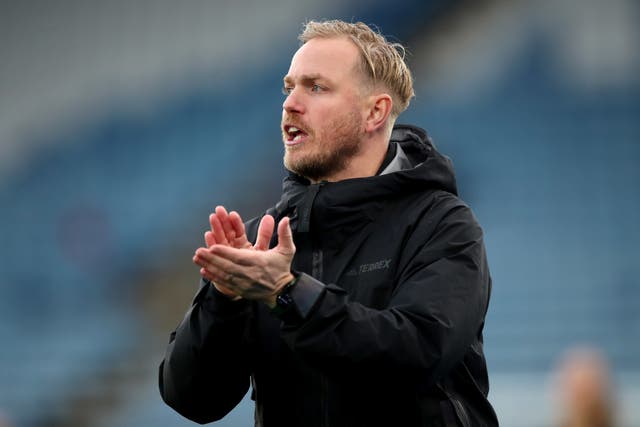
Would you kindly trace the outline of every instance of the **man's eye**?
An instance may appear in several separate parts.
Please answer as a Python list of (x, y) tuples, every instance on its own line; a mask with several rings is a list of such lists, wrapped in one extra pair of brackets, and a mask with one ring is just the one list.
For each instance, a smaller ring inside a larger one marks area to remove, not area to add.
[(282, 89), (282, 93), (285, 95), (290, 95), (293, 89), (294, 88), (290, 87), (284, 86)]
[(323, 89), (324, 88), (317, 84), (315, 84), (311, 86), (311, 91), (314, 92), (321, 92)]

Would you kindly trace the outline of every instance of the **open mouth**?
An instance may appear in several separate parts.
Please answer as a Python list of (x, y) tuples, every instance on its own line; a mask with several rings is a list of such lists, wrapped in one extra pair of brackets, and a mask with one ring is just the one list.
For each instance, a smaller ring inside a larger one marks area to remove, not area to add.
[(303, 141), (307, 137), (307, 133), (305, 131), (298, 127), (290, 125), (286, 125), (283, 127), (285, 139), (285, 143), (288, 145), (295, 145)]

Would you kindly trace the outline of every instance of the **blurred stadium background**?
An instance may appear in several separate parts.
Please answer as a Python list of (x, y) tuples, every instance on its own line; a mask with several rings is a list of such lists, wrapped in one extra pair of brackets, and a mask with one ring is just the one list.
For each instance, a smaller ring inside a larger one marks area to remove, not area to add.
[[(426, 127), (441, 151), (453, 158), (463, 198), (472, 206), (484, 227), (494, 282), (494, 293), (484, 336), (492, 383), (491, 398), (504, 426), (540, 427), (556, 425), (558, 390), (554, 375), (558, 360), (566, 350), (585, 344), (599, 349), (610, 362), (620, 426), (640, 426), (640, 42), (640, 3), (633, 0), (486, 0), (472, 1), (382, 0), (302, 2), (294, 0), (251, 1), (57, 1), (0, 2), (0, 425), (18, 427), (62, 426), (175, 427), (192, 425), (163, 404), (157, 391), (157, 370), (167, 338), (188, 306), (200, 276), (190, 260), (215, 205), (222, 204), (249, 217), (261, 212), (278, 198), (282, 176), (280, 131), (281, 80), (298, 45), (296, 37), (305, 19), (339, 18), (377, 24), (385, 34), (407, 44), (418, 97), (400, 120)], [(247, 399), (218, 426), (252, 426), (252, 405)]]

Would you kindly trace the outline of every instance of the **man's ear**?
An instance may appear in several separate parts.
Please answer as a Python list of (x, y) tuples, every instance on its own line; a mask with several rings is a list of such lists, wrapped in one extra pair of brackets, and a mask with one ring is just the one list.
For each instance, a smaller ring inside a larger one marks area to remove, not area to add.
[(374, 132), (385, 126), (392, 109), (393, 103), (391, 96), (386, 93), (378, 93), (380, 94), (371, 95), (369, 106), (368, 115), (365, 121), (365, 130), (368, 132)]

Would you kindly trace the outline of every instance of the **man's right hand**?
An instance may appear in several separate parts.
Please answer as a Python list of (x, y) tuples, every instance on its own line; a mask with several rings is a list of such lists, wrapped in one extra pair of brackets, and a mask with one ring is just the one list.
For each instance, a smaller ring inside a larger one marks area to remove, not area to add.
[[(219, 244), (238, 249), (252, 249), (265, 251), (269, 249), (270, 241), (272, 236), (265, 231), (274, 229), (274, 224), (267, 224), (275, 221), (268, 214), (262, 218), (257, 237), (256, 244), (252, 245), (247, 238), (245, 228), (242, 219), (238, 213), (234, 211), (230, 213), (222, 206), (217, 206), (209, 218), (211, 229), (204, 233), (205, 244), (209, 248), (215, 244)], [(229, 289), (216, 283), (213, 283), (218, 291), (232, 299), (237, 300), (241, 297)], [(193, 263), (197, 263), (194, 255)]]
[(238, 213), (233, 210), (229, 215), (223, 206), (217, 206), (214, 213), (210, 214), (209, 220), (211, 229), (205, 233), (205, 241), (208, 248), (215, 244), (220, 244), (240, 249), (243, 248), (249, 248), (252, 246), (247, 238), (243, 222)]

